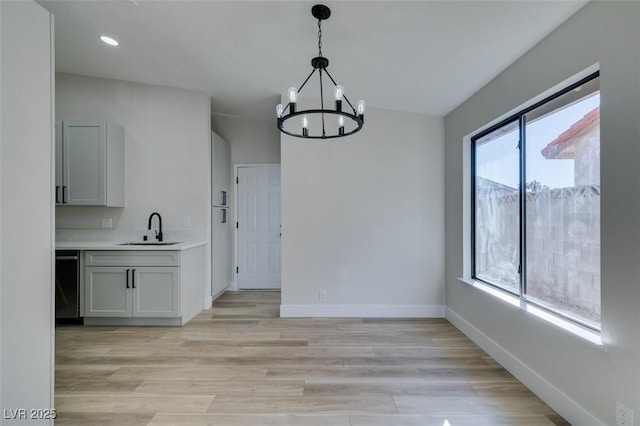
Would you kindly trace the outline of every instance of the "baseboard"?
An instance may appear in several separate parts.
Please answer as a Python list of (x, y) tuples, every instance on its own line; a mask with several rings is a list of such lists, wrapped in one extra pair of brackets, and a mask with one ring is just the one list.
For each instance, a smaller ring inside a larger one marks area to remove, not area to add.
[(218, 298), (228, 290), (228, 287), (225, 287), (225, 288), (221, 290), (215, 294), (213, 294), (211, 298), (212, 300), (212, 302), (216, 300)]
[(84, 325), (99, 326), (183, 326), (188, 321), (183, 321), (183, 318), (179, 317), (161, 318), (135, 317), (84, 317)]
[(237, 282), (234, 278), (230, 283), (226, 290), (229, 291), (238, 291), (238, 287)]
[(560, 390), (511, 353), (458, 314), (449, 308), (446, 308), (446, 318), (456, 327), (512, 374), (552, 408), (567, 420), (570, 424), (581, 425), (607, 426), (569, 396)]
[(213, 297), (209, 296), (207, 296), (204, 298), (203, 307), (204, 309), (208, 309), (212, 307)]
[(441, 305), (329, 305), (323, 304), (321, 305), (280, 305), (280, 317), (330, 317), (328, 318), (351, 317), (388, 318), (445, 318), (445, 306)]

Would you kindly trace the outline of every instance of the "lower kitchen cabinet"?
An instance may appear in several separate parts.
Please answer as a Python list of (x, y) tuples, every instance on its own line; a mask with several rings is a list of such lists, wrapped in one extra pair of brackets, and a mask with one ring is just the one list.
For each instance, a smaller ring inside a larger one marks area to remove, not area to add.
[(93, 316), (100, 317), (132, 317), (132, 302), (133, 296), (128, 281), (129, 269), (122, 267), (86, 267), (85, 272), (85, 317), (89, 317)]
[(164, 267), (160, 268), (146, 267), (132, 269), (132, 275), (135, 280), (135, 288), (133, 292), (133, 297), (132, 316), (137, 317), (174, 317), (178, 316), (180, 312), (179, 277), (179, 268), (175, 267)]
[(87, 266), (85, 274), (85, 317), (176, 317), (180, 315), (179, 272), (179, 267), (117, 267)]
[(203, 299), (205, 286), (204, 267), (205, 246), (198, 246), (193, 248), (173, 251), (167, 250), (150, 251), (146, 250), (114, 250), (84, 251), (84, 324), (89, 325), (157, 325), (161, 326), (184, 325), (203, 309)]

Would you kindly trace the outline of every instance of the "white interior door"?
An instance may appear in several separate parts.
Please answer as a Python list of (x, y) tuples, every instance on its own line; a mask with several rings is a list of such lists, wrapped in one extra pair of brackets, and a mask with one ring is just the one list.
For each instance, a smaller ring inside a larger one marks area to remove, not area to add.
[(239, 289), (276, 289), (281, 287), (280, 253), (280, 165), (264, 165), (266, 166), (238, 167), (237, 204), (237, 257), (238, 261), (237, 270), (237, 283)]

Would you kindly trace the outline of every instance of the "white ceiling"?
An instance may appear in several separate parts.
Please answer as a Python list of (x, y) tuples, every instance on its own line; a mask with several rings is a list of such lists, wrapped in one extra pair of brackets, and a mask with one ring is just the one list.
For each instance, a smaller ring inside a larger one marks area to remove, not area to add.
[[(310, 12), (313, 1), (168, 1), (122, 0), (78, 1), (40, 0), (41, 4), (55, 15), (56, 71), (199, 90), (211, 94), (214, 112), (225, 114), (235, 114), (270, 120), (274, 117), (274, 103), (289, 86), (299, 86), (311, 70), (310, 59), (317, 55), (317, 22)], [(488, 82), (585, 4), (587, 0), (533, 1), (333, 1), (325, 2), (332, 10), (332, 17), (323, 23), (323, 54), (330, 59), (329, 70), (352, 100), (365, 99), (368, 106), (444, 116)], [(98, 38), (102, 33), (120, 40), (120, 47), (105, 46)]]

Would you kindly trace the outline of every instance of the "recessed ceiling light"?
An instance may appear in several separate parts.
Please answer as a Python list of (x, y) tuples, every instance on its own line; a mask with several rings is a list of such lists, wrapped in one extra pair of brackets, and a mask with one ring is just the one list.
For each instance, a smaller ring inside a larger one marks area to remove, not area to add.
[(119, 44), (120, 43), (116, 40), (110, 37), (102, 35), (100, 38), (104, 43), (113, 46), (118, 46)]

